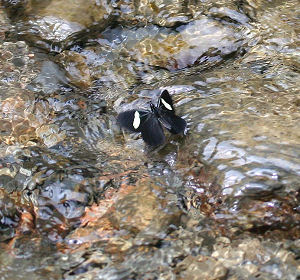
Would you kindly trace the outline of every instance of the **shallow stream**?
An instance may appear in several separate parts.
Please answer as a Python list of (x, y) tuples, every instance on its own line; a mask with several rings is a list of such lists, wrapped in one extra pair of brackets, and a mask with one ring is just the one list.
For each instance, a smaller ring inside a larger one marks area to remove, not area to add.
[[(3, 0), (0, 6), (0, 280), (13, 279), (154, 279), (281, 279), (300, 280), (300, 142), (299, 1), (253, 0), (232, 1), (192, 0), (151, 0), (129, 1), (79, 0), (15, 1)], [(163, 89), (168, 89), (173, 99), (177, 114), (185, 119), (188, 125), (186, 136), (166, 134), (166, 144), (154, 150), (147, 147), (139, 135), (124, 133), (115, 122), (117, 114), (130, 108), (149, 109), (149, 101), (155, 102)]]

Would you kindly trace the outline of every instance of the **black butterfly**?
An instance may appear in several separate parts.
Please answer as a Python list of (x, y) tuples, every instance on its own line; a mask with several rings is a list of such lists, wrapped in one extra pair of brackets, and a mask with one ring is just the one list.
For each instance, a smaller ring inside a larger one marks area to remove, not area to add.
[(120, 126), (132, 132), (141, 132), (142, 137), (144, 141), (148, 144), (152, 146), (157, 146), (163, 144), (165, 141), (165, 136), (161, 124), (172, 133), (175, 134), (184, 133), (186, 128), (186, 121), (182, 118), (176, 115), (174, 110), (172, 98), (167, 90), (164, 90), (159, 97), (157, 106), (151, 103), (150, 104), (151, 111), (141, 110), (131, 110), (120, 113), (117, 118), (117, 121)]

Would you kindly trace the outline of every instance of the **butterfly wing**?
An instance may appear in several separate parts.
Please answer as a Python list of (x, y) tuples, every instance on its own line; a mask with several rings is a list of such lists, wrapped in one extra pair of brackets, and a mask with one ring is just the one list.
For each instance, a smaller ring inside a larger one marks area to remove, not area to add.
[(126, 129), (130, 131), (131, 132), (141, 132), (143, 125), (146, 121), (151, 115), (152, 114), (150, 111), (134, 110), (128, 110), (130, 111), (121, 112), (117, 117), (117, 122), (121, 127)]
[(184, 133), (185, 129), (187, 125), (185, 120), (179, 116), (175, 115), (175, 110), (173, 104), (172, 98), (167, 90), (164, 90), (161, 94), (158, 101), (157, 110), (159, 115), (159, 119), (162, 124), (172, 133), (175, 134)]
[(149, 145), (153, 146), (157, 146), (162, 145), (165, 141), (165, 136), (159, 120), (158, 119), (155, 115), (156, 114), (152, 114), (143, 124), (141, 128), (141, 132), (143, 140)]
[(165, 142), (165, 136), (163, 130), (159, 121), (155, 114), (149, 111), (134, 110), (131, 110), (120, 113), (117, 118), (117, 122), (121, 127), (126, 129), (132, 132), (141, 132), (142, 137), (145, 142), (149, 145), (154, 146), (154, 147), (162, 144)]
[(172, 99), (168, 91), (166, 90), (164, 90), (161, 94), (158, 100), (158, 102), (157, 107), (161, 110), (171, 113), (175, 114), (175, 112)]
[(177, 134), (184, 133), (187, 125), (185, 120), (182, 118), (174, 114), (171, 114), (167, 112), (161, 111), (159, 111), (159, 116), (160, 114), (159, 121), (173, 134)]

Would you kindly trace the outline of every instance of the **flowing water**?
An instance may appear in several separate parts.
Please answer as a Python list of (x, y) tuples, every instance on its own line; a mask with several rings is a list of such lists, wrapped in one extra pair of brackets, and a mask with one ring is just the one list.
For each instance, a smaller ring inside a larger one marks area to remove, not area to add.
[[(197, 1), (169, 0), (125, 1), (14, 1), (2, 0), (0, 15), (0, 279), (295, 279), (299, 279), (300, 229), (300, 142), (299, 1)], [(149, 101), (156, 102), (162, 89), (168, 89), (173, 99), (177, 114), (188, 122), (186, 136), (167, 134), (166, 144), (156, 149), (148, 148), (139, 135), (123, 133), (115, 122), (118, 112), (134, 108), (149, 109)]]

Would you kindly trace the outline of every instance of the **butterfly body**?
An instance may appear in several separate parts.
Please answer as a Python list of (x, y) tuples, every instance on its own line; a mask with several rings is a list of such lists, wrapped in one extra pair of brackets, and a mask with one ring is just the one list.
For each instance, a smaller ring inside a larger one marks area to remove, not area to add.
[(141, 132), (142, 137), (144, 141), (148, 144), (152, 146), (157, 146), (163, 144), (165, 141), (165, 136), (161, 124), (169, 131), (174, 134), (184, 133), (186, 126), (186, 121), (180, 117), (174, 114), (175, 112), (172, 99), (167, 90), (164, 90), (161, 94), (159, 98), (157, 106), (150, 102), (151, 111), (141, 110), (131, 110), (120, 113), (117, 118), (117, 121), (120, 126), (132, 132)]

